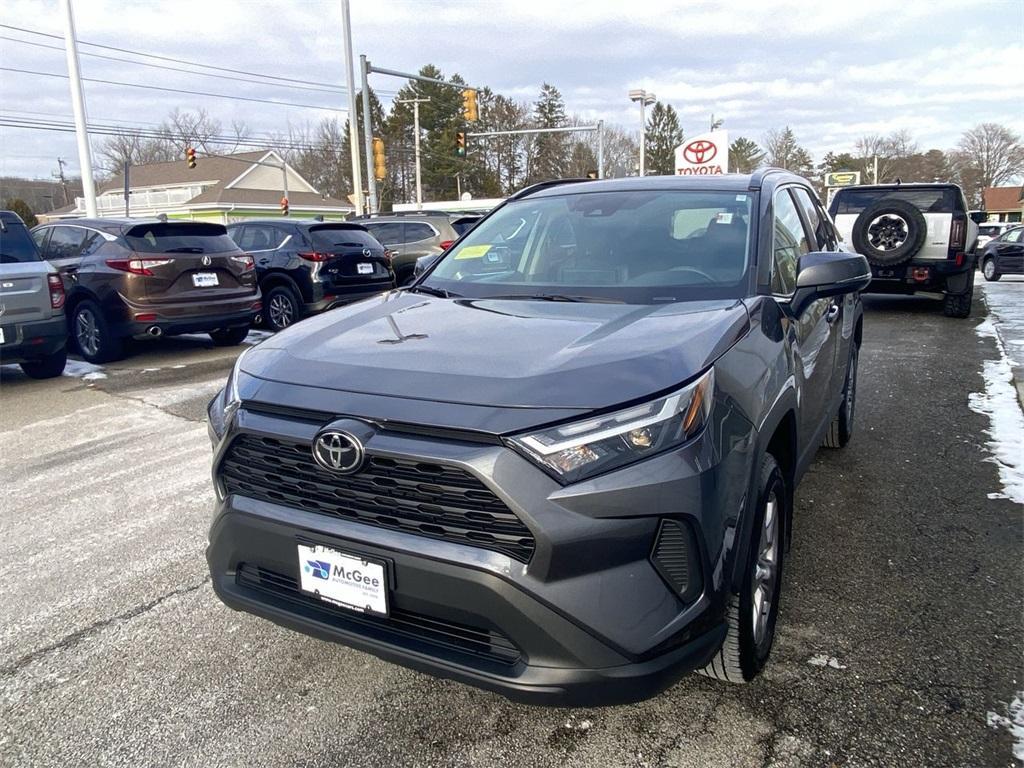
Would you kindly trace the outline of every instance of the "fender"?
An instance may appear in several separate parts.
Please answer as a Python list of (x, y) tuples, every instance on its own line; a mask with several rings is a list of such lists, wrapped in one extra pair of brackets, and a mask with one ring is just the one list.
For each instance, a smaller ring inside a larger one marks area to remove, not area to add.
[(275, 269), (267, 272), (259, 281), (260, 290), (264, 294), (277, 285), (285, 284), (293, 290), (300, 300), (304, 302), (309, 300), (302, 290), (293, 278), (285, 272), (279, 271)]

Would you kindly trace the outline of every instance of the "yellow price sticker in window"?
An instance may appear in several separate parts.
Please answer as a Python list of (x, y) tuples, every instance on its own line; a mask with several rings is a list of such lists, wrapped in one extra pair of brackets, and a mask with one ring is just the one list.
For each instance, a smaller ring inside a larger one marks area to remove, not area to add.
[(482, 258), (489, 250), (490, 252), (492, 246), (488, 244), (489, 245), (483, 245), (467, 246), (460, 249), (454, 257), (455, 260), (470, 259), (477, 259)]

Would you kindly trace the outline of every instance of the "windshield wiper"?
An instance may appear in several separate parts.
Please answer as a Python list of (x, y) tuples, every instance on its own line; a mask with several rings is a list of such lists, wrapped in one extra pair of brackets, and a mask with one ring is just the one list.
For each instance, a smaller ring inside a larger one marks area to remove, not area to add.
[(407, 289), (411, 292), (420, 292), (439, 297), (446, 298), (459, 298), (460, 295), (441, 288), (420, 284)]
[(552, 294), (507, 294), (505, 295), (495, 295), (482, 297), (480, 298), (491, 300), (513, 300), (536, 301), (568, 302), (581, 303), (598, 303), (625, 304), (623, 300), (607, 297), (580, 295)]

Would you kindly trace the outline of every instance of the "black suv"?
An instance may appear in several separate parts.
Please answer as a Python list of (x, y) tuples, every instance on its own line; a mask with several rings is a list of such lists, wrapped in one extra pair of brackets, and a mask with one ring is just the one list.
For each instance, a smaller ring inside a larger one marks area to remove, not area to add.
[(267, 219), (231, 224), (227, 230), (240, 248), (253, 255), (263, 296), (265, 325), (277, 332), (307, 315), (380, 293), (394, 287), (395, 279), (388, 252), (361, 224), (297, 219)]
[(772, 646), (796, 486), (822, 443), (839, 448), (851, 438), (863, 320), (858, 291), (871, 279), (864, 257), (841, 250), (832, 224), (805, 179), (771, 168), (748, 176), (671, 176), (540, 184), (515, 195), (478, 224), (413, 286), (306, 321), (245, 352), (208, 410), (217, 500), (206, 552), (215, 592), (231, 607), (425, 671), (538, 703), (585, 704), (624, 702), (652, 696), (692, 669), (732, 682), (749, 681), (763, 668)]

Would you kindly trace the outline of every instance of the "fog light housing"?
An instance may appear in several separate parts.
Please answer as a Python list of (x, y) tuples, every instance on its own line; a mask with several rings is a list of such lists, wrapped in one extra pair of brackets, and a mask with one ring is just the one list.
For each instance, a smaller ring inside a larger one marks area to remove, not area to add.
[(690, 526), (681, 521), (665, 519), (661, 522), (650, 557), (652, 563), (662, 578), (684, 603), (691, 603), (700, 595), (703, 590), (699, 551)]

